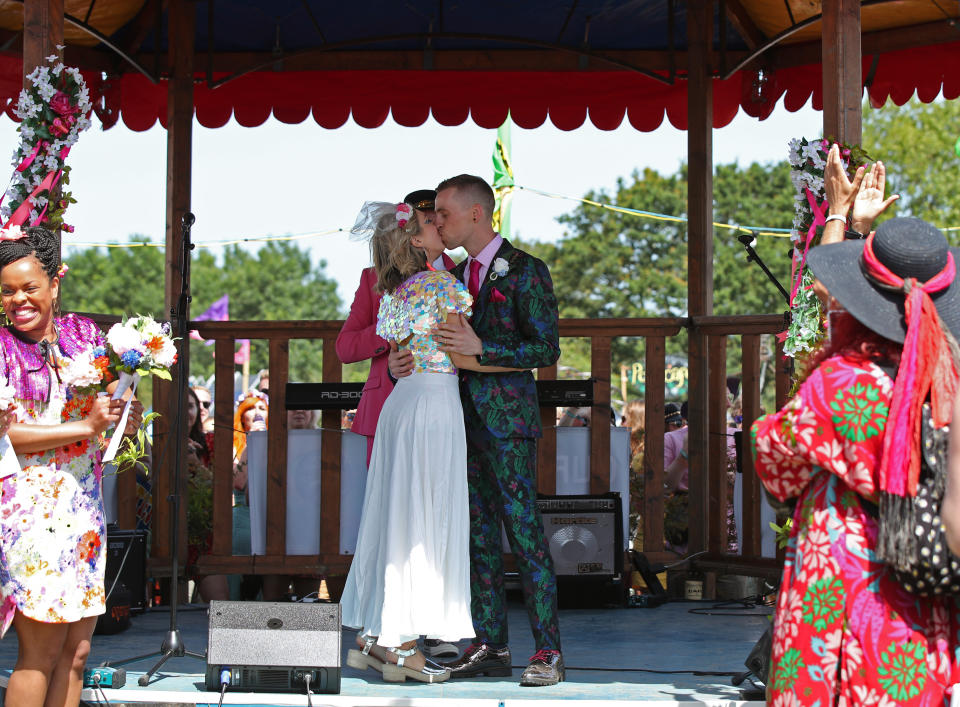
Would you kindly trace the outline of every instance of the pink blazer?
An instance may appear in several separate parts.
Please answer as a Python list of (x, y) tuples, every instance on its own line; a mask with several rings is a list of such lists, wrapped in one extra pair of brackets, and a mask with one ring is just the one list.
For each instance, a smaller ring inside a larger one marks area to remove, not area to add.
[(342, 363), (352, 363), (372, 359), (369, 373), (352, 426), (354, 432), (372, 437), (375, 432), (379, 415), (385, 400), (393, 389), (393, 383), (388, 374), (388, 358), (389, 346), (387, 341), (376, 335), (376, 325), (381, 296), (374, 289), (377, 279), (373, 266), (364, 269), (348, 316), (336, 340), (336, 352)]
[[(342, 363), (351, 363), (371, 359), (371, 366), (352, 426), (354, 432), (370, 437), (374, 436), (380, 412), (385, 401), (394, 387), (388, 369), (389, 343), (375, 334), (381, 295), (374, 290), (377, 279), (374, 267), (369, 267), (362, 270), (361, 279), (349, 315), (338, 336), (336, 343), (336, 352)], [(451, 270), (456, 263), (444, 252), (442, 256), (444, 269)]]

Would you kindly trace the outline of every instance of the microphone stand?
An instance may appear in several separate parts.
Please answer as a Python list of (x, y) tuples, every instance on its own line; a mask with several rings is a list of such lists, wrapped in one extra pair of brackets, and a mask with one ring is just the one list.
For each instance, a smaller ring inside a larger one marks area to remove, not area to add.
[(756, 252), (753, 247), (755, 240), (753, 233), (738, 235), (738, 239), (744, 247), (747, 253), (747, 262), (756, 262), (768, 278), (778, 289), (786, 301), (789, 308), (790, 299), (790, 295), (764, 263)]
[[(163, 640), (159, 651), (119, 661), (104, 662), (104, 667), (121, 665), (159, 656), (159, 660), (137, 680), (142, 688), (149, 684), (150, 677), (158, 671), (168, 659), (186, 656), (206, 661), (205, 654), (189, 651), (183, 643), (177, 621), (178, 588), (179, 580), (179, 517), (184, 415), (180, 414), (183, 409), (187, 376), (185, 361), (186, 357), (181, 355), (176, 361), (177, 405), (171, 432), (174, 436), (173, 487), (168, 499), (171, 507), (172, 517), (170, 528), (171, 566), (171, 593), (169, 629)], [(191, 212), (183, 213), (181, 221), (182, 245), (180, 260), (181, 287), (177, 304), (169, 311), (174, 324), (173, 335), (179, 338), (188, 347), (187, 312), (191, 296), (189, 292), (190, 274), (190, 251), (194, 248), (189, 235), (196, 218)]]

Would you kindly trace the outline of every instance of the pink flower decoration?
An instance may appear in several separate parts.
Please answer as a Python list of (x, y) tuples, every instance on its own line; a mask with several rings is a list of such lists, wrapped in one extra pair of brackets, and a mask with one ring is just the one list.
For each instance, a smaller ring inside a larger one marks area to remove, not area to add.
[(22, 239), (26, 237), (27, 233), (21, 229), (19, 224), (0, 229), (0, 241), (4, 241), (6, 240), (13, 241)]
[(409, 204), (403, 203), (397, 204), (397, 206), (395, 215), (399, 226), (401, 229), (405, 228), (411, 217), (413, 209)]

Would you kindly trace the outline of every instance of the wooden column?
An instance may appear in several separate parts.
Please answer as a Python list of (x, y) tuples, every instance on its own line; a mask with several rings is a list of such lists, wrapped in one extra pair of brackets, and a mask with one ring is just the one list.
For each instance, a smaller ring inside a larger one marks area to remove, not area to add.
[(610, 465), (610, 392), (611, 370), (611, 338), (594, 336), (591, 340), (591, 375), (594, 380), (594, 397), (591, 416), (590, 433), (590, 493), (596, 495), (608, 493), (610, 489), (611, 470)]
[(57, 49), (57, 45), (64, 45), (64, 9), (63, 0), (24, 0), (23, 7), (24, 11), (23, 20), (24, 24), (23, 35), (23, 69), (24, 83), (26, 87), (26, 76), (38, 66), (46, 64), (46, 57), (55, 54), (62, 57), (62, 51)]
[[(695, 316), (712, 314), (713, 277), (712, 204), (712, 76), (710, 54), (713, 31), (713, 0), (690, 0), (687, 13), (689, 67), (687, 93), (688, 107), (688, 315)], [(689, 549), (693, 552), (705, 549), (707, 543), (708, 453), (708, 390), (709, 368), (707, 335), (692, 326), (689, 333), (688, 363), (689, 369), (689, 479), (690, 503)]]
[[(186, 0), (170, 0), (168, 7), (168, 50), (170, 59), (167, 101), (167, 134), (166, 226), (165, 243), (165, 310), (168, 314), (177, 304), (181, 288), (182, 216), (190, 210), (193, 95), (194, 26), (195, 4)], [(171, 550), (168, 546), (170, 514), (166, 500), (172, 492), (172, 465), (174, 461), (171, 457), (165, 467), (157, 468), (154, 477), (154, 557), (167, 556)], [(175, 378), (172, 385), (154, 382), (154, 408), (164, 413), (155, 423), (155, 447), (163, 447), (169, 443), (169, 430), (174, 419), (186, 411), (176, 410), (177, 396), (173, 393), (178, 382)], [(186, 502), (181, 502), (179, 510), (180, 520), (180, 548), (186, 550)], [(183, 362), (183, 370), (189, 371), (189, 342), (185, 339), (178, 342), (178, 354)], [(180, 500), (184, 501), (186, 474), (181, 474)], [(218, 447), (214, 450), (218, 457), (232, 452)], [(180, 469), (187, 469), (183, 458)]]
[(665, 420), (664, 408), (665, 374), (665, 336), (647, 336), (645, 340), (645, 383), (646, 387), (645, 404), (643, 468), (644, 480), (644, 503), (641, 509), (643, 528), (643, 545), (640, 549), (646, 552), (662, 552), (664, 548), (664, 446)]
[(862, 89), (863, 85), (861, 43), (860, 0), (823, 0), (822, 39), (823, 115), (824, 136), (852, 144), (860, 144), (862, 137)]
[[(341, 410), (323, 410), (321, 417), (321, 555), (336, 556), (340, 554), (340, 516), (342, 447)], [(336, 353), (335, 345), (336, 336), (323, 338), (322, 361), (322, 381), (326, 383), (342, 381), (342, 365)]]
[[(555, 495), (556, 491), (557, 462), (556, 457), (556, 407), (541, 407), (540, 411), (543, 434), (537, 444), (537, 491), (542, 494)], [(537, 381), (556, 380), (557, 372), (557, 364), (537, 370)]]

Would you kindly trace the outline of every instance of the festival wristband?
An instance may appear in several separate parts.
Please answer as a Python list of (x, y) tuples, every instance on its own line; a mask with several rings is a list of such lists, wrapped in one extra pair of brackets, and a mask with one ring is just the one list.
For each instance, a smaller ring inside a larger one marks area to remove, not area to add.
[(824, 224), (828, 223), (835, 220), (840, 221), (846, 223), (848, 217), (841, 215), (837, 214), (833, 214), (826, 217)]

